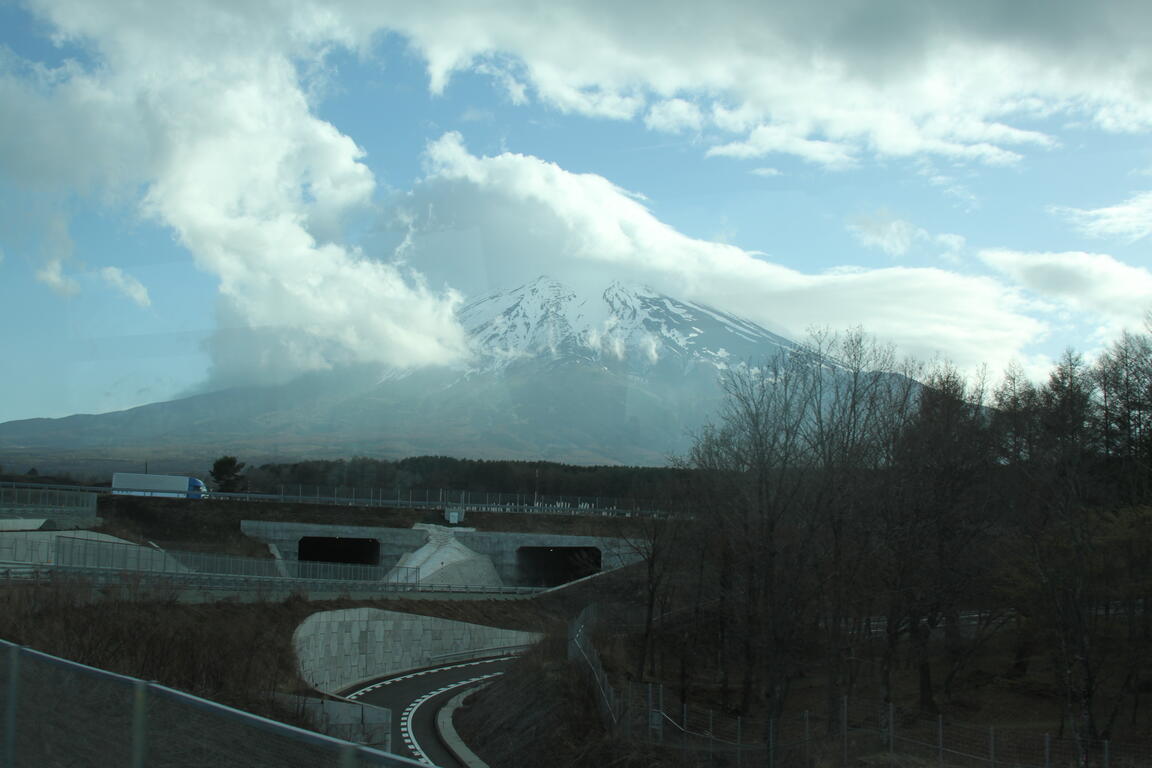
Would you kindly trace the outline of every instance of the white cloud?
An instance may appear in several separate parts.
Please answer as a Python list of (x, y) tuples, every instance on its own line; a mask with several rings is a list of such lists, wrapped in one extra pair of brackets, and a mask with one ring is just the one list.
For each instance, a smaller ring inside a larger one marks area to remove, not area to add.
[(910, 250), (914, 241), (919, 237), (926, 237), (927, 233), (904, 220), (882, 217), (866, 217), (849, 224), (849, 230), (858, 241), (866, 247), (877, 249), (891, 256), (903, 256)]
[(53, 213), (43, 224), (42, 265), (35, 271), (35, 278), (61, 296), (69, 296), (77, 294), (80, 290), (79, 282), (65, 273), (65, 266), (73, 262), (74, 245), (69, 229), (67, 217), (59, 213)]
[(773, 177), (782, 175), (782, 172), (778, 169), (771, 167), (759, 167), (751, 170), (750, 173), (764, 177)]
[(1107, 332), (1113, 333), (1125, 328), (1139, 327), (1147, 311), (1152, 310), (1152, 272), (1145, 268), (1128, 265), (1107, 254), (1077, 252), (1050, 253), (1046, 252), (1024, 252), (1002, 249), (980, 251), (979, 256), (984, 262), (1043, 300), (1057, 303), (1072, 310), (1089, 313), (1104, 323)]
[(1029, 126), (1058, 115), (1111, 131), (1137, 131), (1152, 128), (1152, 97), (1144, 84), (1152, 59), (1147, 30), (1152, 28), (1152, 11), (1146, 5), (1119, 0), (1088, 4), (1060, 0), (1041, 15), (1021, 11), (1012, 3), (924, 0), (913, 5), (892, 0), (876, 3), (702, 3), (674, 0), (658, 6), (602, 0), (549, 3), (546, 8), (521, 0), (465, 5), (446, 1), (357, 5), (349, 14), (366, 28), (388, 27), (407, 35), (426, 62), (433, 91), (440, 92), (452, 76), (495, 54), (518, 60), (517, 74), (530, 97), (565, 111), (618, 119), (646, 118), (655, 129), (665, 130), (658, 105), (681, 101), (733, 136), (715, 138), (717, 152), (742, 158), (782, 152), (839, 168), (872, 154), (883, 157), (930, 156), (975, 163), (1013, 164), (1023, 152), (1055, 146), (1054, 138)]
[[(164, 71), (189, 86), (209, 86), (266, 54), (270, 65), (265, 75), (278, 79), (278, 61), (314, 61), (332, 44), (368, 51), (375, 33), (387, 29), (405, 35), (426, 64), (431, 91), (441, 93), (455, 73), (470, 70), (493, 76), (516, 105), (533, 98), (563, 111), (616, 119), (642, 119), (655, 130), (701, 130), (709, 122), (724, 135), (712, 137), (714, 154), (745, 158), (787, 153), (830, 168), (848, 168), (870, 155), (885, 157), (925, 156), (993, 164), (1013, 163), (1023, 151), (1054, 146), (1053, 138), (1026, 125), (1057, 115), (1088, 122), (1106, 131), (1138, 131), (1152, 128), (1152, 96), (1144, 85), (1152, 60), (1152, 6), (1119, 0), (1088, 4), (1062, 0), (1039, 17), (1004, 3), (957, 4), (949, 0), (925, 0), (912, 7), (902, 3), (712, 4), (675, 0), (654, 8), (611, 0), (540, 4), (519, 0), (464, 5), (446, 0), (420, 2), (316, 2), (285, 7), (263, 0), (240, 4), (207, 0), (164, 17), (132, 6), (74, 0), (37, 0), (32, 6), (58, 26), (60, 37), (89, 39), (108, 56), (114, 78), (137, 64), (140, 88), (106, 88), (100, 78), (59, 71), (38, 73), (39, 87), (22, 78), (4, 78), (0, 92), (20, 90), (22, 107), (0, 143), (50, 147), (53, 173), (132, 181), (152, 154), (166, 151), (153, 123), (137, 119), (139, 96), (157, 108), (154, 72)], [(60, 139), (85, 123), (70, 147)], [(71, 162), (92, 152), (104, 162)], [(43, 136), (17, 129), (34, 125)]]
[(966, 239), (959, 234), (946, 233), (934, 235), (923, 229), (905, 220), (895, 218), (883, 212), (868, 216), (860, 217), (848, 223), (848, 229), (861, 245), (882, 251), (890, 256), (904, 256), (916, 247), (922, 245), (928, 245), (938, 250), (940, 255), (952, 259), (966, 246)]
[(148, 290), (140, 281), (116, 267), (111, 266), (100, 269), (100, 275), (106, 282), (129, 298), (140, 307), (150, 307), (151, 301)]
[(912, 354), (927, 358), (939, 352), (970, 368), (986, 362), (1000, 368), (1044, 331), (1044, 324), (1027, 313), (1028, 307), (1016, 291), (990, 278), (966, 276), (939, 269), (893, 267), (808, 274), (770, 262), (738, 247), (690, 238), (657, 219), (635, 196), (594, 174), (575, 174), (535, 157), (508, 153), (488, 158), (470, 154), (458, 134), (449, 133), (428, 146), (427, 176), (407, 200), (409, 237), (402, 252), (408, 263), (427, 274), (431, 283), (446, 280), (472, 296), (507, 287), (544, 273), (579, 290), (603, 290), (606, 278), (645, 284), (669, 294), (720, 306), (792, 336), (802, 336), (811, 325), (838, 328), (861, 325)]
[(806, 138), (804, 130), (796, 126), (780, 125), (759, 125), (752, 130), (747, 139), (712, 147), (706, 154), (710, 156), (725, 156), (739, 158), (757, 158), (774, 153), (790, 154), (834, 170), (841, 170), (853, 167), (856, 163), (852, 146), (848, 143)]
[(1117, 237), (1133, 243), (1152, 234), (1152, 191), (1145, 191), (1134, 195), (1122, 203), (1112, 206), (1095, 209), (1083, 209), (1068, 207), (1051, 207), (1051, 211), (1066, 218), (1079, 230), (1085, 234), (1095, 237)]
[(644, 119), (645, 125), (651, 129), (671, 133), (678, 133), (686, 131), (699, 131), (703, 125), (703, 116), (699, 108), (693, 103), (679, 98), (657, 102), (650, 107)]
[(36, 279), (50, 288), (57, 293), (64, 296), (74, 295), (79, 292), (79, 285), (76, 280), (64, 273), (62, 259), (53, 257), (47, 260), (35, 274)]
[[(464, 343), (452, 314), (459, 296), (440, 287), (470, 275), (524, 275), (522, 267), (544, 263), (578, 278), (591, 265), (605, 266), (797, 331), (808, 324), (863, 324), (917, 352), (939, 348), (964, 361), (1012, 352), (1040, 332), (1042, 324), (1022, 312), (1019, 296), (996, 281), (937, 270), (892, 269), (808, 275), (765, 262), (738, 248), (687, 238), (654, 218), (640, 202), (600, 176), (571, 174), (530, 156), (473, 157), (451, 136), (429, 148), (430, 178), (412, 196), (413, 235), (398, 266), (369, 259), (341, 236), (350, 217), (370, 215), (376, 184), (356, 143), (313, 113), (311, 76), (333, 45), (367, 53), (377, 32), (395, 30), (425, 59), (431, 91), (441, 93), (454, 73), (472, 69), (497, 79), (515, 104), (533, 99), (559, 110), (611, 119), (647, 120), (655, 130), (699, 129), (715, 155), (749, 159), (785, 153), (831, 169), (849, 168), (871, 157), (932, 157), (999, 165), (1054, 143), (1047, 135), (1022, 127), (1053, 115), (1086, 121), (1105, 131), (1152, 128), (1152, 99), (1145, 82), (1152, 63), (1152, 4), (1060, 2), (1040, 19), (1007, 3), (880, 3), (711, 5), (679, 0), (653, 8), (607, 0), (542, 5), (521, 0), (466, 5), (448, 1), (363, 3), (206, 0), (195, 4), (126, 4), (85, 0), (32, 0), (30, 6), (64, 40), (83, 41), (95, 62), (50, 68), (0, 65), (0, 166), (13, 184), (129, 197), (146, 188), (142, 211), (172, 228), (203, 269), (218, 277), (228, 321), (274, 335), (276, 364), (293, 371), (355, 361), (422, 366), (460, 357)], [(39, 278), (59, 291), (78, 289), (65, 272), (69, 257), (48, 245)], [(450, 256), (433, 246), (430, 220), (446, 226), (438, 240), (456, 248)], [(435, 269), (450, 258), (455, 271)]]
[[(284, 374), (356, 361), (407, 366), (456, 360), (464, 353), (463, 335), (452, 314), (459, 298), (450, 291), (429, 289), (420, 278), (396, 266), (369, 259), (341, 237), (346, 219), (370, 214), (375, 180), (355, 142), (312, 114), (306, 77), (332, 42), (357, 48), (371, 36), (338, 6), (210, 3), (166, 9), (64, 0), (42, 0), (36, 7), (55, 24), (61, 39), (82, 39), (92, 46), (95, 64), (87, 68), (74, 64), (30, 77), (0, 69), (0, 111), (18, 121), (0, 134), (0, 165), (37, 185), (111, 190), (107, 194), (130, 194), (143, 185), (142, 213), (172, 228), (201, 268), (216, 276), (233, 325), (264, 329), (273, 361), (235, 359), (239, 369), (226, 371), (218, 359), (216, 374), (223, 379), (258, 378), (273, 365)], [(67, 257), (51, 247), (39, 279), (64, 293), (78, 288), (63, 272)], [(104, 272), (104, 278), (139, 301), (146, 296), (127, 276)]]

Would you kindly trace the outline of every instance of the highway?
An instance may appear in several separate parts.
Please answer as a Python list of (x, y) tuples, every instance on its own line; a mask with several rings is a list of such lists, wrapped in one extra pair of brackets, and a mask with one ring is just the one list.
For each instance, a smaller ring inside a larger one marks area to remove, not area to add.
[[(304, 487), (289, 487), (278, 493), (229, 493), (214, 491), (207, 494), (210, 499), (221, 500), (338, 506), (425, 509), (537, 514), (571, 516), (632, 517), (664, 514), (648, 501), (602, 497), (556, 496), (551, 495), (475, 492), (460, 490), (426, 490), (414, 495), (410, 490), (406, 498), (398, 489), (393, 493), (388, 489), (361, 489), (339, 486), (322, 494), (320, 487), (313, 487), (315, 492), (304, 493)], [(114, 492), (111, 487), (23, 483), (4, 481), (0, 483), (0, 502), (11, 496), (16, 507), (55, 510), (59, 515), (60, 503), (50, 496), (36, 497), (37, 503), (31, 503), (34, 494), (50, 494), (54, 492), (68, 492), (74, 496), (109, 494)], [(95, 514), (95, 504), (84, 504), (85, 514)], [(136, 495), (131, 489), (120, 489), (121, 495)], [(154, 495), (147, 489), (140, 489), (140, 495)], [(21, 494), (25, 496), (24, 504), (18, 501)]]
[(438, 710), (450, 699), (469, 686), (478, 684), (504, 673), (514, 657), (503, 657), (456, 663), (381, 679), (362, 684), (342, 693), (347, 698), (390, 709), (392, 713), (392, 752), (441, 768), (462, 768), (441, 742), (436, 731), (435, 720)]

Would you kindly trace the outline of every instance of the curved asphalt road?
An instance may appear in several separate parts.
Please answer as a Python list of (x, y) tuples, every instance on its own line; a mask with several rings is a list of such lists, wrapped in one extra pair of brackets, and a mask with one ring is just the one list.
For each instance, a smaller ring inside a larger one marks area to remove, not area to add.
[(451, 698), (469, 686), (478, 684), (501, 674), (512, 661), (510, 657), (456, 663), (382, 679), (361, 685), (342, 694), (348, 698), (377, 706), (389, 708), (392, 712), (392, 752), (441, 768), (458, 768), (459, 764), (443, 746), (437, 734), (435, 720), (438, 710)]

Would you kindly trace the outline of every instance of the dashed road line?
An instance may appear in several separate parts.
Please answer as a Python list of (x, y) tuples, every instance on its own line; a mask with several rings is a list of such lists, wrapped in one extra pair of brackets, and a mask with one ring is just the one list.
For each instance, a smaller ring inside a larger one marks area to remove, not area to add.
[(419, 677), (431, 673), (503, 661), (513, 657), (503, 656), (467, 662), (451, 665), (426, 669), (378, 682), (346, 695), (345, 698), (354, 700), (368, 693), (391, 684)]
[(432, 761), (420, 746), (415, 737), (412, 727), (412, 721), (418, 708), (429, 700), (441, 694), (453, 689), (470, 685), (502, 675), (502, 671), (479, 676), (450, 684), (439, 689), (425, 694), (410, 704), (404, 711), (401, 721), (401, 735), (406, 745), (420, 762), (433, 766)]

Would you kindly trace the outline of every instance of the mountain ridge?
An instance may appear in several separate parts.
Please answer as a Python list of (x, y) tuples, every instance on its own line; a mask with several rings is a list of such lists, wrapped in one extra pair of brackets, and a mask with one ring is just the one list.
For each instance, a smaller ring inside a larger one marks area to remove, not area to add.
[(613, 283), (596, 295), (582, 295), (544, 275), (524, 285), (479, 297), (461, 306), (457, 317), (468, 334), (471, 356), (460, 365), (442, 368), (381, 370), (368, 365), (307, 374), (285, 385), (237, 387), (104, 414), (78, 414), (57, 419), (32, 419), (0, 423), (0, 461), (6, 456), (101, 452), (241, 454), (250, 459), (321, 458), (362, 454), (390, 458), (425, 453), (479, 458), (545, 459), (579, 463), (660, 464), (688, 448), (692, 432), (705, 424), (722, 399), (717, 377), (732, 364), (773, 356), (796, 345), (754, 323), (709, 306), (667, 296), (648, 288)]

